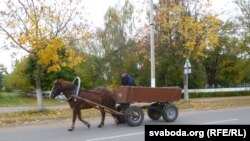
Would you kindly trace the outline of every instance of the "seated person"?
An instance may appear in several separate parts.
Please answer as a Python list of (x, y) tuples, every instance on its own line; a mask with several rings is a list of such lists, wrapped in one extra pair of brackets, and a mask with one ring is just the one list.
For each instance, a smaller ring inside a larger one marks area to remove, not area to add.
[(121, 81), (121, 85), (124, 86), (136, 86), (135, 82), (131, 75), (127, 74), (127, 72), (123, 71), (121, 74), (122, 80)]

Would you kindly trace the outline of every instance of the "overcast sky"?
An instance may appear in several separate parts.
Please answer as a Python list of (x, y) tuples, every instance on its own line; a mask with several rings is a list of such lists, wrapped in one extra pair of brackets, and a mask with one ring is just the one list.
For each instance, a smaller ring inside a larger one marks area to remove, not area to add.
[[(120, 0), (84, 0), (85, 13), (89, 14), (88, 15), (89, 22), (90, 22), (96, 27), (102, 27), (103, 25), (103, 21), (104, 15), (108, 8), (108, 7), (113, 6), (115, 6), (118, 1)], [(26, 54), (24, 51), (21, 50), (17, 51), (15, 49), (15, 52), (18, 52), (19, 55), (15, 57), (14, 57), (10, 55), (14, 52), (10, 50), (4, 50), (0, 48), (0, 64), (4, 64), (5, 68), (6, 66), (8, 70), (8, 72), (12, 71), (13, 67), (12, 68), (13, 63), (16, 59), (20, 59), (22, 56)], [(230, 15), (234, 14), (234, 11), (237, 9), (234, 9), (232, 2), (234, 0), (213, 0), (215, 4), (214, 4), (212, 8), (213, 10), (218, 12), (219, 13), (225, 11), (222, 16), (219, 17), (221, 18), (227, 18), (229, 14)], [(154, 3), (158, 2), (156, 1), (158, 0), (154, 0)], [(133, 0), (132, 0), (133, 4), (135, 1), (135, 0)], [(124, 2), (125, 1), (121, 0), (120, 1)], [(2, 41), (0, 41), (1, 45), (2, 43)], [(1, 5), (0, 3), (0, 7), (1, 9)], [(136, 1), (140, 1), (138, 0), (136, 0)], [(137, 6), (136, 5), (136, 4), (133, 5)]]

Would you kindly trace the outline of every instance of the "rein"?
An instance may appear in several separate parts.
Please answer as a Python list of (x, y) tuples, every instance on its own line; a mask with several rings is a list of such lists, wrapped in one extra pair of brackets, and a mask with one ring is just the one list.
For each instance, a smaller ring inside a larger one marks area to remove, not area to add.
[[(80, 77), (75, 77), (74, 81), (73, 79), (73, 83), (74, 85), (75, 81), (79, 81), (78, 82), (77, 88), (75, 94), (77, 97), (81, 88), (80, 87), (81, 81)], [(73, 100), (76, 101), (76, 98)]]
[[(78, 95), (76, 92), (77, 92), (77, 88), (73, 89), (75, 90), (67, 91), (64, 92), (62, 85), (61, 83), (59, 86), (61, 90), (61, 94), (62, 92), (66, 98), (65, 100), (69, 102), (72, 98)], [(69, 92), (69, 95), (65, 95), (68, 93)], [(78, 91), (78, 93), (79, 93), (79, 92)], [(66, 97), (67, 96), (69, 97)]]
[[(68, 98), (67, 98), (65, 94), (64, 94), (66, 98), (66, 102), (67, 100), (68, 102), (72, 99), (73, 99), (75, 103), (80, 92), (81, 91), (87, 92), (100, 95), (103, 93), (96, 92), (91, 90), (82, 90), (80, 87), (80, 85), (81, 81), (79, 77), (77, 77), (73, 80), (72, 84), (73, 82), (73, 86), (75, 82), (78, 81), (78, 84), (74, 90), (71, 90), (74, 92), (69, 92), (69, 94), (70, 94)], [(60, 85), (60, 88), (62, 92), (63, 90), (62, 85)]]
[(93, 106), (93, 108), (100, 110), (98, 109), (103, 108), (103, 110), (105, 110), (107, 112), (111, 114), (116, 113), (114, 114), (123, 116), (124, 114), (113, 109), (107, 107), (103, 105), (97, 103), (84, 98), (82, 98), (78, 96), (72, 96), (83, 101), (87, 103), (92, 106)]
[[(70, 92), (70, 94), (68, 98), (66, 96), (66, 101), (68, 101), (69, 102), (73, 97), (74, 99), (76, 95), (77, 96), (78, 96), (77, 91), (77, 89), (73, 89), (75, 90), (71, 90), (74, 92)], [(76, 101), (75, 99), (73, 100)], [(79, 92), (78, 91), (78, 93), (79, 93)]]
[(65, 100), (69, 102), (73, 97), (73, 95), (70, 95), (70, 96), (68, 99), (67, 96)]
[[(94, 94), (98, 94), (99, 95), (103, 93), (100, 93), (89, 90), (80, 90), (78, 93), (77, 95), (76, 92), (76, 88), (73, 93), (74, 94), (70, 93), (72, 94), (67, 98), (66, 97), (66, 101), (69, 101), (73, 98), (78, 99), (76, 98), (80, 99), (79, 98), (78, 94), (80, 93), (80, 91), (89, 92)], [(74, 101), (76, 101), (75, 99)]]
[(101, 93), (90, 90), (79, 90), (81, 91), (90, 92), (91, 93), (98, 94), (99, 95), (103, 93)]

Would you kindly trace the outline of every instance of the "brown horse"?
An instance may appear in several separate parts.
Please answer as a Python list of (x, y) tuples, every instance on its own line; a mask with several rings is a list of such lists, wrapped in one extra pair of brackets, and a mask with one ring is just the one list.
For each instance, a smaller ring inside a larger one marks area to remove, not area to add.
[[(77, 87), (71, 82), (60, 79), (59, 80), (55, 80), (54, 83), (52, 90), (50, 94), (50, 98), (54, 98), (55, 97), (61, 93), (63, 93), (69, 103), (69, 104), (73, 111), (72, 126), (67, 130), (72, 131), (74, 131), (76, 118), (78, 115), (78, 119), (81, 121), (89, 128), (90, 126), (89, 122), (86, 121), (82, 119), (81, 114), (81, 109), (87, 109), (92, 108), (95, 106), (89, 103), (88, 103), (83, 100), (80, 100), (83, 98), (99, 104), (109, 108), (115, 110), (115, 104), (116, 104), (112, 94), (108, 89), (104, 88), (98, 88), (91, 90), (80, 90), (78, 94), (80, 98), (76, 98), (75, 96)], [(104, 127), (105, 115), (105, 111), (102, 107), (97, 108), (100, 110), (102, 117), (101, 122), (98, 126), (100, 129), (103, 125)]]

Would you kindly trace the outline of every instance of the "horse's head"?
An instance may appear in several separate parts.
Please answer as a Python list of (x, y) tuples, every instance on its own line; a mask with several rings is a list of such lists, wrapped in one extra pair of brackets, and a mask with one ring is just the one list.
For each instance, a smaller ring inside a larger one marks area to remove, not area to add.
[(61, 81), (63, 80), (55, 80), (53, 84), (53, 87), (49, 96), (49, 98), (54, 98), (59, 95), (62, 91), (62, 86)]

